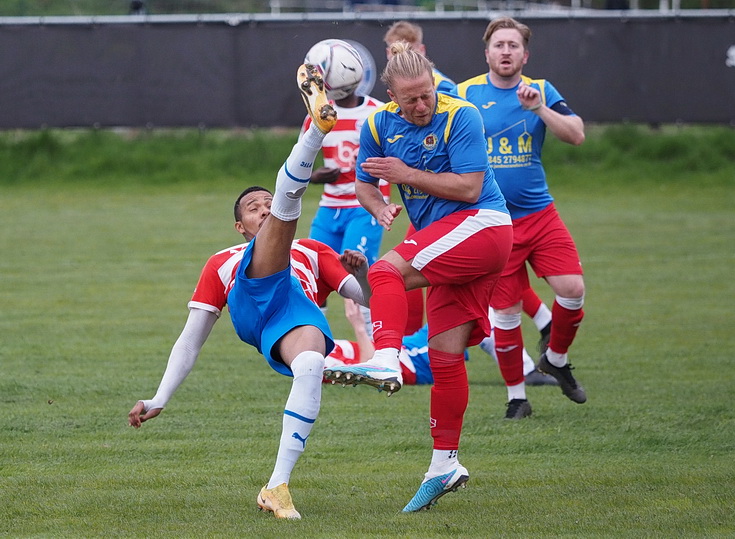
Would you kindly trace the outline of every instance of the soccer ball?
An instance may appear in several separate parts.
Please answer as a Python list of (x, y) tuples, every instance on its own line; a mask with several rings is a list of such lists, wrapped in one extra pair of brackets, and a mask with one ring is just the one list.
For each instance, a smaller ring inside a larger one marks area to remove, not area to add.
[(327, 39), (317, 43), (307, 52), (304, 62), (318, 66), (321, 71), (325, 84), (329, 99), (338, 100), (345, 98), (355, 90), (363, 78), (363, 64), (360, 56), (356, 49), (345, 41), (336, 39)]

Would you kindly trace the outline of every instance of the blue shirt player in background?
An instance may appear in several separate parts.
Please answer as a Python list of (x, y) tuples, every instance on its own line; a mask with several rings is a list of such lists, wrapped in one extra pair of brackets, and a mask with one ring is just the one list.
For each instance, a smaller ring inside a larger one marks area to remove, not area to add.
[(433, 447), (432, 461), (419, 489), (403, 510), (409, 512), (430, 508), (443, 495), (464, 485), (470, 476), (457, 457), (464, 413), (468, 404), (469, 388), (464, 357), (466, 347), (478, 344), (490, 331), (486, 307), (511, 251), (513, 233), (511, 219), (487, 158), (482, 119), (477, 109), (467, 101), (435, 90), (432, 63), (402, 40), (391, 45), (391, 57), (382, 76), (392, 101), (371, 115), (362, 130), (358, 160), (356, 190), (360, 202), (385, 228), (390, 228), (403, 206), (385, 202), (377, 186), (380, 178), (396, 185), (415, 231), (373, 265), (367, 274), (373, 294), (370, 302), (376, 352), (369, 362), (333, 371), (325, 368), (325, 377), (342, 383), (371, 385), (395, 393), (401, 386), (399, 355), (408, 312), (407, 290), (428, 287), (427, 308), (429, 359), (434, 379), (430, 406)]
[(521, 331), (522, 294), (530, 286), (526, 265), (527, 261), (538, 277), (546, 280), (555, 293), (549, 345), (538, 361), (538, 370), (554, 376), (567, 397), (578, 404), (586, 402), (586, 393), (573, 376), (567, 354), (582, 321), (585, 288), (580, 258), (571, 235), (557, 212), (547, 185), (541, 154), (547, 128), (563, 142), (579, 146), (584, 140), (584, 122), (569, 107), (555, 87), (546, 80), (526, 77), (521, 72), (529, 57), (528, 45), (532, 31), (527, 26), (511, 18), (501, 18), (490, 21), (483, 38), (489, 72), (458, 84), (459, 95), (476, 105), (483, 117), (488, 157), (513, 218), (514, 234), (513, 252), (492, 297), (491, 305), (495, 312), (495, 350), (508, 390), (510, 408), (516, 408), (519, 416), (530, 415), (531, 409), (525, 395), (522, 361), (523, 339)]

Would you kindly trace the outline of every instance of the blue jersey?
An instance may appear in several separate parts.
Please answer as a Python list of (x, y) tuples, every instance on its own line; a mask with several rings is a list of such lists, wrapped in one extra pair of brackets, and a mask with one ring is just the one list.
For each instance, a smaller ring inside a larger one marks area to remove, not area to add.
[(437, 69), (433, 67), (433, 77), (436, 91), (438, 91), (452, 94), (457, 95), (456, 83), (441, 72)]
[[(495, 172), (496, 179), (506, 199), (507, 206), (514, 220), (544, 209), (554, 200), (548, 190), (545, 171), (542, 165), (541, 154), (546, 132), (546, 125), (534, 112), (523, 110), (516, 94), (517, 87), (506, 89), (497, 88), (490, 82), (488, 73), (457, 84), (458, 94), (474, 104), (482, 115), (487, 143), (488, 160)], [(551, 83), (542, 79), (536, 80), (523, 76), (522, 82), (541, 91), (541, 102), (550, 108), (564, 99)]]
[(404, 184), (397, 185), (411, 223), (418, 230), (446, 216), (458, 211), (476, 209), (490, 209), (508, 214), (503, 196), (495, 181), (493, 172), (487, 161), (482, 119), (477, 109), (467, 101), (442, 93), (437, 93), (436, 109), (431, 122), (425, 126), (417, 126), (401, 117), (399, 107), (395, 102), (391, 102), (374, 112), (362, 127), (356, 172), (358, 180), (373, 183), (379, 180), (362, 170), (361, 164), (369, 157), (396, 157), (414, 169), (438, 173), (451, 172), (459, 174), (477, 172), (484, 172), (483, 188), (478, 200), (472, 203), (439, 198)]

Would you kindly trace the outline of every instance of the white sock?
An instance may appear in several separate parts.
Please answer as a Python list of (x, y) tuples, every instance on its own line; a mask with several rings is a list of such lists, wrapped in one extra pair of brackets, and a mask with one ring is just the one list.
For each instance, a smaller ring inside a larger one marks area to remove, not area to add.
[(562, 354), (555, 352), (549, 347), (546, 352), (547, 359), (552, 365), (560, 368), (567, 364), (568, 360), (568, 356), (567, 353)]
[(515, 399), (520, 399), (525, 400), (527, 399), (525, 389), (525, 381), (513, 386), (507, 386), (508, 401)]
[(524, 376), (527, 375), (536, 369), (535, 363), (533, 359), (524, 347), (523, 350), (523, 368)]
[(495, 313), (494, 316), (495, 322), (495, 326), (499, 329), (508, 330), (512, 330), (521, 325), (521, 313), (509, 314)]
[(584, 295), (580, 297), (574, 298), (567, 298), (556, 295), (555, 299), (558, 304), (566, 309), (571, 310), (578, 310), (582, 308), (584, 304)]
[(322, 131), (321, 131), (312, 123), (309, 128), (300, 138), (299, 143), (309, 148), (314, 149), (318, 152), (321, 148), (325, 135)]
[(298, 355), (290, 365), (294, 375), (291, 391), (284, 410), (282, 431), (278, 453), (274, 469), (268, 484), (267, 488), (271, 489), (283, 483), (289, 483), (291, 473), (298, 459), (304, 451), (306, 442), (319, 412), (320, 407), (324, 362), (324, 358), (321, 354), (311, 351), (306, 351)]
[(384, 348), (386, 349), (376, 350), (372, 358), (366, 363), (373, 365), (391, 369), (401, 372), (399, 356), (399, 350), (394, 348)]
[(459, 466), (458, 457), (458, 450), (442, 450), (434, 449), (432, 455), (432, 459), (429, 467), (429, 471), (425, 474), (425, 481), (434, 477), (448, 473), (454, 470)]
[(538, 331), (540, 331), (546, 327), (550, 323), (552, 319), (551, 311), (543, 302), (537, 312), (533, 317), (533, 321)]
[(279, 171), (277, 176), (275, 190), (271, 207), (271, 215), (283, 221), (293, 221), (299, 218), (301, 213), (301, 198), (309, 184), (315, 158), (320, 150), (324, 135), (313, 124), (308, 131), (298, 140), (284, 164)]

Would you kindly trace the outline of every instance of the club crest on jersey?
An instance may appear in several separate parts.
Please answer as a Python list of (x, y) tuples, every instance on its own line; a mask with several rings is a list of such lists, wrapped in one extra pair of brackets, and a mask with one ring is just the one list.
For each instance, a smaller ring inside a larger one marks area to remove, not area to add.
[(431, 151), (435, 149), (437, 144), (437, 139), (436, 135), (432, 133), (426, 136), (423, 141), (423, 146), (427, 151)]

